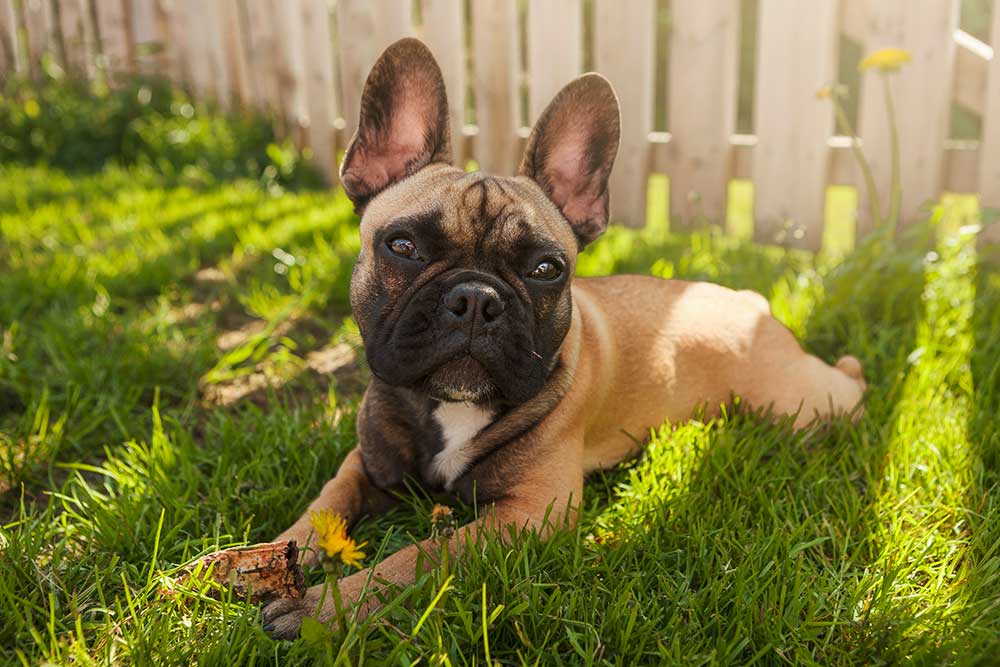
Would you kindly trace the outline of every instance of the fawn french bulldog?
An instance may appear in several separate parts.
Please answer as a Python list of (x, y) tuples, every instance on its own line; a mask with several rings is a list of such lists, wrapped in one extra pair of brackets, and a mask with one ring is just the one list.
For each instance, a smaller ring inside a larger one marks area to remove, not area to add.
[[(795, 428), (850, 412), (859, 405), (866, 387), (858, 360), (846, 355), (833, 367), (804, 352), (792, 334), (771, 315), (767, 301), (758, 294), (714, 285), (631, 275), (587, 279), (573, 278), (577, 253), (606, 229), (609, 213), (608, 180), (618, 148), (620, 125), (618, 101), (609, 81), (597, 74), (582, 75), (560, 91), (535, 124), (516, 177), (469, 173), (451, 163), (447, 96), (440, 71), (428, 48), (415, 39), (403, 39), (388, 48), (373, 67), (363, 93), (359, 125), (341, 165), (342, 184), (360, 215), (361, 251), (351, 281), (351, 302), (373, 376), (357, 415), (358, 444), (301, 519), (277, 538), (310, 545), (309, 512), (329, 508), (351, 521), (386, 508), (405, 479), (415, 480), (434, 492), (450, 492), (481, 506), (480, 519), (457, 530), (449, 544), (456, 551), (479, 532), (512, 525), (546, 532), (573, 520), (587, 472), (612, 465), (637, 453), (637, 441), (666, 419), (681, 423), (703, 408), (710, 417), (734, 396), (775, 416), (794, 415)], [(342, 597), (367, 613), (381, 588), (413, 582), (421, 544), (407, 547), (373, 566), (374, 572), (360, 571), (339, 581)], [(266, 628), (276, 637), (295, 637), (305, 616), (316, 613), (321, 587), (313, 587), (303, 599), (278, 599), (262, 610)], [(319, 612), (322, 621), (333, 617), (332, 602)]]

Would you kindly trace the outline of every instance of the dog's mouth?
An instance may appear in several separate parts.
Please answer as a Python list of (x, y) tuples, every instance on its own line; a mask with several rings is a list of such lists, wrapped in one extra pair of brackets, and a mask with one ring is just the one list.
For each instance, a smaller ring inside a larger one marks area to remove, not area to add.
[(484, 402), (496, 393), (497, 387), (492, 377), (483, 364), (471, 355), (467, 354), (446, 362), (435, 369), (427, 376), (426, 383), (429, 395), (437, 400), (457, 402)]

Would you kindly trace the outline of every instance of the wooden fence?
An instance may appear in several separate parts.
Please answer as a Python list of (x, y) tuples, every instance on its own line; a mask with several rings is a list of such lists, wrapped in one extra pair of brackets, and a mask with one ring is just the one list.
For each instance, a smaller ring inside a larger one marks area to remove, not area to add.
[[(682, 224), (724, 220), (728, 184), (734, 177), (753, 180), (756, 238), (815, 249), (821, 243), (826, 186), (860, 184), (849, 137), (836, 136), (832, 105), (815, 94), (836, 78), (842, 34), (861, 44), (865, 54), (887, 46), (908, 49), (914, 61), (893, 77), (902, 152), (902, 218), (917, 219), (921, 206), (946, 191), (978, 193), (984, 206), (1000, 207), (1000, 56), (1000, 8), (993, 9), (991, 46), (958, 29), (960, 0), (757, 0), (754, 135), (735, 133), (742, 4), (737, 0), (227, 0), (0, 0), (0, 76), (13, 71), (38, 77), (44, 62), (53, 62), (75, 76), (92, 77), (123, 72), (162, 73), (185, 85), (197, 98), (214, 100), (223, 107), (250, 106), (272, 113), (281, 132), (308, 146), (332, 181), (336, 178), (335, 155), (348, 141), (357, 118), (360, 91), (369, 68), (383, 47), (406, 34), (421, 37), (436, 54), (446, 79), (460, 159), (475, 159), (483, 169), (509, 174), (514, 169), (529, 126), (557, 89), (588, 66), (611, 78), (622, 104), (623, 134), (612, 186), (613, 217), (627, 224), (642, 224), (647, 210), (647, 176), (657, 172), (669, 176), (671, 221)], [(868, 75), (861, 90), (857, 129), (881, 193), (889, 191), (889, 135), (878, 76)], [(979, 141), (950, 142), (947, 131), (954, 101), (982, 119)], [(669, 68), (657, 67), (656, 11), (669, 11)], [(668, 131), (655, 131), (652, 117), (658, 78), (665, 82)], [(859, 188), (859, 229), (866, 229), (864, 189)]]

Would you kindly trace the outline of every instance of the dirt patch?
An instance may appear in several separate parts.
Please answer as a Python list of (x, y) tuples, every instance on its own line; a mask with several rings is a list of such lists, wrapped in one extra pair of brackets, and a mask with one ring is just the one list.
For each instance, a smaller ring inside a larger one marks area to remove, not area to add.
[(202, 386), (202, 400), (206, 407), (230, 407), (247, 400), (259, 405), (265, 405), (272, 393), (306, 387), (325, 392), (332, 383), (340, 395), (357, 396), (363, 391), (366, 380), (365, 374), (359, 363), (358, 356), (353, 345), (346, 343), (340, 343), (309, 352), (297, 372), (276, 372), (266, 361), (258, 364), (253, 372), (227, 382)]

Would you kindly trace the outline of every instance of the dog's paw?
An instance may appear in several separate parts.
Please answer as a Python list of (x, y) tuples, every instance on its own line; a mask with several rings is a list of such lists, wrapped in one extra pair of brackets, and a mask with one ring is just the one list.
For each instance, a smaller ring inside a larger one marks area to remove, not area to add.
[(281, 598), (273, 600), (262, 607), (261, 614), (263, 628), (272, 638), (289, 640), (297, 638), (300, 634), (303, 620), (308, 617), (316, 617), (320, 622), (327, 623), (333, 616), (332, 603), (332, 595), (327, 591), (323, 607), (320, 609), (320, 601), (324, 600), (323, 585), (317, 585), (309, 588), (302, 598)]
[(299, 636), (303, 619), (308, 616), (316, 614), (317, 606), (315, 602), (308, 601), (308, 593), (306, 597), (298, 599), (282, 598), (271, 601), (263, 606), (261, 612), (263, 628), (273, 639), (284, 640), (292, 640)]

